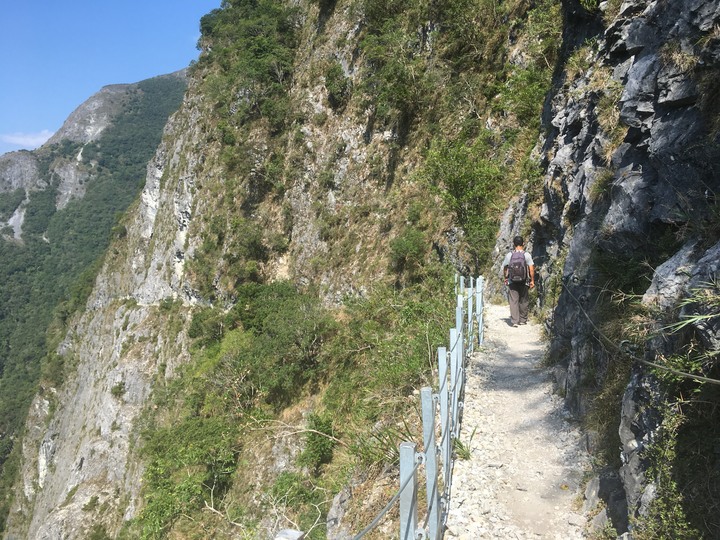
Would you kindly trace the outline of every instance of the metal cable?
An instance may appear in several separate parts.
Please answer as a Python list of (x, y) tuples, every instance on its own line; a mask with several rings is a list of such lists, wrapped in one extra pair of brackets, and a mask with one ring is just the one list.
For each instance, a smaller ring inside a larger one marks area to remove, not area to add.
[(378, 525), (380, 521), (387, 513), (396, 501), (400, 498), (401, 494), (419, 468), (420, 462), (417, 461), (411, 473), (407, 478), (398, 491), (389, 502), (370, 524), (353, 538), (353, 540), (358, 540), (371, 531)]

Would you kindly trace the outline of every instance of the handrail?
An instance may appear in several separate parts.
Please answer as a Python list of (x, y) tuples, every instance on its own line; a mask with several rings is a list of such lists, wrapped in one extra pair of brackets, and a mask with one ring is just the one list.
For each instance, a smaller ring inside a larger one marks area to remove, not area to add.
[[(407, 442), (400, 443), (400, 487), (398, 491), (372, 522), (352, 539), (359, 540), (376, 527), (394, 504), (402, 498), (400, 508), (400, 540), (442, 539), (447, 521), (452, 483), (452, 473), (455, 457), (452, 452), (452, 442), (459, 436), (465, 379), (465, 364), (467, 356), (474, 351), (475, 344), (481, 345), (484, 339), (482, 311), (484, 278), (470, 279), (470, 287), (466, 289), (464, 276), (455, 275), (456, 311), (456, 327), (450, 330), (450, 348), (438, 347), (438, 394), (433, 394), (430, 387), (423, 387), (420, 392), (423, 417), (423, 453), (417, 453), (415, 443)], [(421, 463), (425, 464), (427, 499), (425, 517), (422, 527), (417, 528), (417, 472)], [(440, 411), (440, 435), (438, 444), (435, 436), (438, 407)], [(439, 491), (439, 470), (443, 471), (443, 491)], [(438, 455), (442, 463), (442, 468), (438, 464)], [(404, 491), (412, 487), (409, 494)]]

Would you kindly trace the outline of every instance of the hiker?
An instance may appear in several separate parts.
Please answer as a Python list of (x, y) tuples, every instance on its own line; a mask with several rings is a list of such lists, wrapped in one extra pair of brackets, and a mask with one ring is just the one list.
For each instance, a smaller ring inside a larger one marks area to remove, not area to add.
[(534, 288), (534, 263), (530, 254), (524, 251), (524, 239), (520, 236), (515, 236), (513, 240), (514, 249), (505, 256), (503, 263), (503, 270), (505, 282), (508, 287), (508, 294), (512, 323), (514, 327), (527, 324), (529, 305), (529, 289)]

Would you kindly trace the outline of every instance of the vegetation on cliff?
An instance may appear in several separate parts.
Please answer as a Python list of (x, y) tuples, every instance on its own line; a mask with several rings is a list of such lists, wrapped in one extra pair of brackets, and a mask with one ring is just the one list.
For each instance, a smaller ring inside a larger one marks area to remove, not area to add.
[[(192, 283), (203, 299), (217, 306), (196, 311), (189, 332), (195, 341), (193, 359), (178, 377), (156, 392), (156, 410), (144, 420), (145, 507), (122, 534), (161, 538), (170, 533), (200, 534), (204, 527), (253, 537), (260, 531), (288, 522), (310, 531), (310, 538), (324, 538), (325, 520), (334, 493), (363, 470), (371, 473), (359, 490), (369, 489), (372, 478), (397, 459), (397, 443), (418, 430), (412, 392), (430, 380), (436, 347), (447, 339), (452, 271), (441, 259), (454, 254), (432, 247), (457, 225), (463, 264), (474, 273), (488, 265), (504, 201), (539, 181), (537, 166), (530, 154), (540, 130), (540, 113), (558, 55), (561, 24), (558, 2), (490, 4), (482, 0), (460, 0), (436, 4), (417, 1), (321, 2), (299, 7), (261, 1), (228, 1), (201, 20), (203, 54), (192, 70), (203, 96), (213, 105), (205, 121), (211, 158), (221, 166), (221, 181), (205, 180), (197, 196), (208, 211), (198, 212), (191, 225), (191, 236), (202, 239), (186, 265)], [(274, 260), (296, 254), (298, 216), (293, 215), (293, 190), (308, 178), (318, 236), (328, 256), (311, 259), (308, 286), (273, 280)], [(368, 153), (375, 133), (389, 133), (365, 168), (353, 170), (343, 179), (334, 168), (348, 150), (336, 133), (325, 133), (332, 156), (311, 150), (323, 142), (306, 138), (312, 129), (322, 130), (342, 118), (368, 123)], [(384, 261), (346, 279), (367, 292), (330, 305), (319, 304), (321, 276), (339, 275), (354, 258)], [(304, 56), (311, 44), (333, 39), (357, 53), (357, 63), (348, 69), (337, 57)], [(353, 38), (323, 35), (331, 16), (346, 8), (361, 28)], [(309, 115), (302, 100), (322, 82), (330, 113)], [(359, 499), (353, 501), (344, 526), (361, 529), (372, 517)], [(331, 192), (339, 200), (352, 187), (357, 206), (341, 211), (323, 203)], [(384, 219), (369, 247), (361, 242), (376, 213)], [(281, 472), (260, 464), (276, 453), (288, 462)], [(522, 49), (521, 58), (509, 62), (510, 52)]]
[[(192, 296), (187, 304), (169, 297), (152, 309), (186, 329), (192, 343), (188, 362), (170, 375), (159, 365), (152, 402), (137, 429), (140, 456), (146, 467), (138, 515), (130, 521), (90, 502), (82, 509), (93, 520), (93, 538), (119, 537), (249, 537), (290, 524), (308, 531), (309, 538), (323, 538), (333, 496), (352, 483), (355, 497), (344, 503), (343, 527), (355, 531), (366, 525), (387, 498), (371, 497), (374, 481), (397, 462), (397, 442), (418, 432), (413, 392), (431, 379), (436, 347), (446, 341), (451, 275), (456, 268), (474, 275), (489, 268), (502, 212), (524, 190), (521, 232), (559, 238), (567, 244), (549, 264), (541, 302), (551, 311), (561, 296), (564, 302), (593, 300), (593, 307), (567, 324), (587, 325), (591, 352), (578, 369), (578, 393), (591, 398), (589, 424), (612, 449), (597, 456), (603, 465), (617, 465), (617, 417), (634, 358), (626, 352), (641, 349), (653, 336), (671, 336), (677, 346), (666, 362), (692, 374), (716, 375), (715, 358), (698, 327), (649, 332), (654, 323), (672, 324), (636, 303), (659, 266), (690, 236), (673, 223), (653, 224), (656, 233), (633, 252), (609, 226), (585, 250), (592, 270), (584, 299), (570, 300), (564, 266), (573, 231), (587, 203), (599, 222), (620, 183), (612, 156), (629, 135), (618, 106), (624, 91), (607, 65), (595, 65), (584, 88), (568, 90), (570, 101), (585, 91), (590, 103), (572, 122), (587, 114), (601, 166), (584, 178), (575, 202), (568, 202), (567, 186), (551, 178), (541, 194), (542, 169), (553, 157), (532, 154), (537, 141), (554, 129), (540, 121), (553, 82), (570, 86), (589, 71), (599, 37), (578, 44), (574, 55), (562, 41), (564, 16), (574, 9), (601, 31), (598, 1), (561, 2), (553, 0), (314, 0), (300, 3), (265, 0), (227, 0), (200, 21), (202, 58), (193, 66), (189, 116), (200, 126), (197, 150), (198, 172), (188, 183), (193, 205), (182, 251), (173, 253), (185, 272), (182, 294)], [(716, 470), (717, 392), (691, 379), (663, 377), (672, 407), (648, 457), (656, 466), (647, 478), (656, 480), (660, 491), (648, 521), (635, 524), (638, 535), (670, 530), (679, 537), (691, 537), (709, 526), (700, 522), (714, 510)], [(126, 229), (114, 225), (116, 208), (105, 209), (108, 192), (101, 190), (91, 209), (74, 202), (72, 215), (54, 211), (52, 191), (31, 195), (25, 247), (7, 244), (8, 253), (26, 253), (36, 244), (51, 255), (55, 228), (72, 228), (81, 236), (99, 219), (102, 238), (125, 239)], [(111, 152), (126, 139), (106, 140), (83, 150), (105, 172), (126, 165)], [(56, 338), (92, 283), (87, 279), (55, 313)], [(48, 355), (42, 374), (54, 385), (70, 372), (57, 355)], [(63, 254), (90, 264), (102, 254), (103, 242), (77, 257), (58, 235)], [(540, 215), (543, 198), (562, 207), (557, 224)], [(22, 194), (12, 192), (0, 198), (0, 216), (12, 211)], [(568, 330), (565, 348), (552, 350), (554, 360), (566, 361), (574, 334)], [(47, 338), (36, 335), (31, 357), (45, 352)], [(619, 1), (603, 3), (607, 20), (619, 13)], [(79, 267), (59, 258), (44, 270)], [(72, 290), (63, 276), (54, 303)], [(695, 302), (712, 308), (709, 318), (717, 317), (716, 301)], [(126, 389), (119, 382), (110, 393), (119, 400)], [(709, 241), (717, 241), (717, 220), (711, 222)], [(164, 173), (163, 185), (185, 182)], [(627, 347), (618, 352), (602, 336)], [(687, 218), (688, 227), (709, 222)], [(52, 150), (70, 156), (75, 147)], [(715, 283), (704, 287), (717, 298)], [(134, 172), (122, 181), (140, 181)], [(21, 282), (31, 292), (38, 283)], [(140, 144), (152, 152), (152, 140)]]
[[(48, 378), (47, 385), (54, 386), (62, 382), (62, 367), (55, 364), (61, 360), (54, 352), (59, 334), (71, 314), (83, 307), (99, 267), (99, 262), (113, 237), (123, 233), (116, 225), (119, 219), (137, 195), (144, 182), (147, 163), (153, 155), (168, 117), (180, 105), (186, 82), (176, 77), (160, 77), (140, 82), (111, 127), (96, 141), (83, 147), (83, 161), (92, 164), (91, 178), (87, 183), (84, 197), (72, 200), (61, 210), (56, 209), (58, 182), (52, 171), (65, 162), (76, 160), (81, 145), (67, 141), (33, 151), (40, 163), (41, 183), (48, 185), (46, 189), (28, 192), (21, 244), (5, 236), (0, 239), (0, 438), (0, 531), (9, 506), (10, 488), (17, 472), (18, 450), (15, 445), (31, 399), (36, 392), (42, 373)], [(0, 194), (0, 207), (7, 214), (15, 210), (26, 196), (25, 190)], [(54, 318), (56, 327), (49, 338), (45, 333)]]

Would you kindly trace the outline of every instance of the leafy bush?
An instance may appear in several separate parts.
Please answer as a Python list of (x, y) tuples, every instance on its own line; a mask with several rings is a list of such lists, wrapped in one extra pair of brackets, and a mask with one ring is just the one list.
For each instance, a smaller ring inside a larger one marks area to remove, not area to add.
[(248, 121), (262, 117), (267, 118), (274, 131), (282, 129), (288, 119), (289, 104), (286, 93), (291, 76), (296, 40), (295, 35), (294, 10), (272, 0), (260, 0), (256, 2), (243, 2), (225, 3), (220, 10), (214, 10), (201, 19), (201, 43), (208, 44), (208, 51), (196, 65), (197, 69), (213, 67), (205, 82), (205, 88), (217, 104), (216, 110), (221, 119), (226, 119), (226, 126), (236, 128)]
[(323, 350), (322, 357), (327, 359), (327, 369), (332, 373), (324, 397), (327, 412), (335, 418), (352, 418), (343, 425), (354, 424), (353, 432), (348, 435), (353, 441), (359, 454), (375, 459), (387, 454), (383, 451), (371, 452), (363, 441), (368, 441), (370, 449), (376, 446), (385, 447), (383, 433), (399, 433), (396, 429), (388, 432), (381, 429), (372, 437), (368, 437), (377, 421), (392, 418), (405, 406), (404, 397), (430, 381), (431, 363), (435, 351), (446, 339), (445, 333), (452, 323), (445, 295), (437, 292), (452, 289), (450, 275), (441, 268), (426, 274), (423, 280), (399, 290), (382, 287), (376, 287), (366, 299), (352, 299), (347, 302), (344, 317), (348, 321)]
[(146, 443), (143, 451), (148, 459), (144, 477), (146, 482), (146, 503), (138, 520), (141, 525), (144, 538), (163, 538), (169, 526), (182, 514), (202, 507), (204, 501), (214, 497), (220, 498), (230, 485), (231, 475), (235, 468), (236, 450), (238, 443), (238, 426), (224, 418), (190, 418), (182, 419), (169, 428), (158, 428), (145, 434)]
[(389, 243), (391, 251), (390, 256), (393, 269), (398, 273), (406, 273), (413, 278), (422, 265), (427, 249), (427, 241), (423, 232), (414, 228), (407, 228)]
[(346, 104), (350, 97), (351, 89), (351, 82), (345, 75), (343, 68), (338, 62), (334, 62), (328, 68), (325, 73), (325, 86), (327, 90), (329, 102), (332, 108), (337, 110), (342, 108)]
[(24, 188), (18, 188), (10, 192), (0, 193), (0, 221), (7, 221), (23, 201), (26, 195)]
[(335, 444), (332, 418), (326, 415), (311, 414), (308, 418), (308, 422), (305, 447), (297, 463), (310, 467), (317, 474), (320, 466), (330, 462), (332, 458)]
[(446, 206), (456, 217), (458, 224), (464, 229), (469, 248), (478, 261), (490, 261), (490, 253), (495, 241), (495, 233), (501, 209), (497, 205), (498, 196), (506, 187), (504, 183), (509, 175), (508, 171), (493, 157), (498, 142), (491, 133), (485, 132), (472, 143), (461, 141), (438, 141), (431, 148), (421, 175), (441, 196)]

